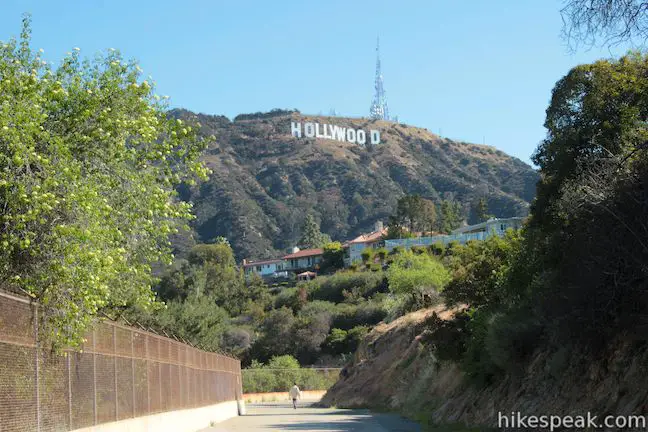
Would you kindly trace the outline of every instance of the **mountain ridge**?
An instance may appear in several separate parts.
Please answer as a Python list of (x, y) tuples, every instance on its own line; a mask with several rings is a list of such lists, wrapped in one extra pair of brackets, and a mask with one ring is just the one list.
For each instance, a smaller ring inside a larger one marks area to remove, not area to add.
[[(194, 203), (196, 219), (192, 224), (198, 241), (206, 242), (217, 236), (228, 237), (238, 259), (247, 258), (261, 259), (274, 256), (296, 243), (303, 218), (311, 212), (321, 224), (322, 230), (336, 240), (343, 240), (370, 230), (377, 220), (386, 220), (393, 211), (398, 198), (405, 194), (418, 194), (437, 202), (443, 198), (454, 198), (462, 203), (467, 217), (471, 202), (481, 197), (486, 198), (491, 213), (499, 217), (524, 216), (534, 195), (538, 174), (529, 165), (490, 146), (460, 142), (440, 137), (425, 129), (394, 122), (368, 119), (304, 115), (297, 111), (275, 110), (266, 113), (242, 114), (231, 120), (223, 116), (200, 114), (178, 109), (171, 112), (173, 117), (199, 122), (201, 134), (211, 138), (203, 159), (213, 172), (208, 180), (194, 187), (181, 187), (180, 198)], [(330, 124), (348, 128), (380, 131), (382, 144), (365, 146), (344, 141), (291, 136), (291, 122)]]

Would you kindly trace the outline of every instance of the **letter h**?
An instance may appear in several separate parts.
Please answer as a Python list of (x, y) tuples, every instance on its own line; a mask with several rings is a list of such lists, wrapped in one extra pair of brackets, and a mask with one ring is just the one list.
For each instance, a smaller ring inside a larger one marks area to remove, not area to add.
[(301, 138), (302, 134), (301, 127), (301, 123), (299, 122), (291, 122), (291, 135), (298, 138)]

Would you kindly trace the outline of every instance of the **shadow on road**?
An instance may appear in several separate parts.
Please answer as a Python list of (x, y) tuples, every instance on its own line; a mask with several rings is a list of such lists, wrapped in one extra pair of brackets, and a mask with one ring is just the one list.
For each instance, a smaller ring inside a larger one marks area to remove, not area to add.
[[(266, 428), (271, 429), (285, 431), (353, 431), (366, 430), (367, 424), (361, 420), (350, 419), (352, 420), (338, 421), (329, 421), (325, 423), (319, 422), (282, 423), (278, 424), (267, 425)], [(408, 432), (413, 431), (413, 429), (402, 429), (397, 432)], [(390, 431), (397, 431), (390, 428)]]
[(304, 431), (318, 432), (322, 431), (343, 432), (349, 431), (360, 432), (421, 432), (421, 426), (396, 415), (373, 413), (368, 410), (326, 408), (316, 407), (309, 401), (304, 401), (295, 410), (290, 402), (274, 402), (258, 404), (247, 404), (247, 414), (228, 420), (204, 431), (219, 432)]

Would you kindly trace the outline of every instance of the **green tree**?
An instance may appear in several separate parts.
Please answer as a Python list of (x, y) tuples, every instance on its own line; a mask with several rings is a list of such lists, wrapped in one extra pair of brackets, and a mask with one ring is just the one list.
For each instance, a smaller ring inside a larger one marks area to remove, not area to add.
[(439, 231), (445, 233), (449, 233), (453, 230), (461, 226), (463, 219), (463, 211), (461, 203), (453, 200), (443, 200), (440, 204), (440, 210), (441, 216), (438, 223)]
[(59, 345), (79, 343), (89, 322), (100, 311), (136, 303), (149, 308), (153, 303), (151, 266), (160, 261), (170, 263), (171, 257), (168, 239), (190, 216), (190, 205), (175, 199), (175, 186), (185, 179), (191, 183), (195, 177), (205, 178), (208, 171), (197, 159), (205, 144), (195, 137), (195, 126), (167, 117), (167, 105), (156, 96), (151, 82), (143, 79), (136, 63), (125, 61), (116, 50), (91, 60), (82, 60), (77, 49), (65, 57), (56, 69), (30, 49), (30, 21), (25, 17), (21, 38), (0, 45), (0, 253), (0, 280), (23, 289), (42, 304), (43, 333)]
[(387, 271), (387, 277), (390, 291), (394, 294), (408, 296), (412, 303), (412, 307), (419, 308), (433, 304), (436, 300), (438, 294), (444, 288), (451, 278), (449, 272), (437, 258), (426, 254), (417, 255), (410, 251), (406, 251), (398, 255)]
[(320, 231), (320, 226), (312, 215), (308, 214), (305, 219), (301, 232), (302, 233), (299, 242), (299, 246), (303, 248), (318, 248), (322, 247), (326, 244), (331, 242), (330, 237)]
[(250, 278), (246, 279), (236, 265), (234, 255), (229, 243), (222, 242), (213, 244), (198, 244), (189, 251), (187, 261), (181, 260), (172, 267), (167, 273), (163, 275), (157, 289), (158, 294), (162, 300), (184, 299), (191, 293), (210, 296), (219, 306), (223, 307), (233, 316), (241, 313), (245, 310), (254, 309), (250, 303), (256, 303), (264, 310), (270, 303), (269, 293), (264, 283), (257, 278)]
[(431, 201), (423, 198), (418, 195), (407, 195), (400, 198), (397, 203), (396, 212), (389, 218), (389, 227), (392, 231), (389, 235), (401, 235), (405, 232), (432, 231), (436, 224), (437, 218), (435, 204)]
[(340, 269), (344, 267), (344, 257), (345, 251), (340, 242), (331, 242), (324, 244), (323, 249), (324, 249), (323, 260), (321, 267), (321, 271), (324, 272), (334, 271)]
[(452, 279), (443, 292), (443, 296), (448, 303), (466, 303), (473, 308), (477, 308), (485, 306), (494, 307), (501, 307), (512, 301), (513, 297), (508, 294), (506, 286), (509, 268), (512, 264), (519, 249), (522, 237), (519, 232), (512, 231), (503, 238), (497, 236), (493, 236), (483, 241), (470, 242), (464, 246), (457, 247), (449, 259), (449, 266), (452, 271)]
[(193, 265), (203, 265), (207, 263), (215, 264), (222, 268), (232, 268), (236, 266), (236, 263), (232, 249), (228, 242), (220, 242), (212, 244), (200, 244), (193, 247), (189, 253), (188, 258), (188, 262)]
[(327, 337), (324, 344), (324, 348), (326, 352), (333, 355), (337, 355), (348, 352), (347, 349), (347, 331), (337, 328), (333, 328), (330, 333)]
[[(533, 225), (542, 224), (548, 226), (560, 224), (565, 212), (555, 204), (569, 189), (564, 187), (571, 182), (578, 183), (582, 178), (603, 167), (605, 162), (616, 156), (631, 159), (648, 139), (648, 131), (643, 120), (648, 118), (648, 57), (635, 53), (631, 53), (616, 61), (601, 60), (591, 64), (577, 66), (558, 82), (554, 88), (545, 123), (548, 132), (547, 137), (538, 147), (532, 158), (543, 174), (537, 188), (537, 198), (532, 207), (533, 217), (531, 221)], [(601, 179), (604, 184), (607, 179)]]
[(260, 324), (259, 329), (261, 334), (252, 347), (252, 357), (261, 361), (266, 361), (272, 357), (278, 355), (292, 354), (295, 352), (294, 333), (295, 318), (291, 309), (282, 306), (280, 309), (275, 309), (268, 312), (263, 322)]
[(470, 219), (469, 223), (474, 224), (484, 222), (493, 216), (491, 216), (488, 211), (488, 204), (486, 198), (482, 197), (472, 203), (474, 204), (471, 206)]
[(616, 61), (606, 60), (575, 67), (555, 85), (546, 120), (547, 136), (532, 156), (542, 173), (521, 253), (510, 271), (510, 285), (519, 301), (537, 304), (546, 322), (560, 322), (561, 328), (555, 330), (555, 334), (577, 334), (583, 339), (588, 335), (588, 343), (602, 342), (645, 313), (646, 305), (642, 289), (644, 277), (641, 263), (646, 259), (648, 240), (642, 227), (647, 215), (645, 195), (646, 186), (648, 129), (644, 121), (648, 115), (648, 56), (637, 53), (630, 53)]
[(279, 356), (272, 357), (265, 367), (272, 369), (300, 369), (300, 363), (293, 357), (289, 355), (283, 355)]

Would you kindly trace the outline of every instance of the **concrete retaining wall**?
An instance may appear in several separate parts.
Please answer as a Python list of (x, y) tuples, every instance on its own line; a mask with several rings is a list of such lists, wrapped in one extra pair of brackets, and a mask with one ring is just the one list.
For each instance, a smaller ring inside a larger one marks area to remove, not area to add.
[[(247, 403), (251, 403), (268, 402), (289, 400), (288, 391), (284, 392), (255, 393), (247, 393), (243, 394), (242, 399)], [(303, 390), (301, 400), (317, 401), (320, 400), (326, 392), (325, 390)]]
[(184, 432), (194, 432), (209, 427), (212, 422), (217, 423), (238, 415), (238, 407), (236, 401), (229, 401), (218, 404), (199, 408), (188, 409), (166, 412), (98, 425), (73, 431), (74, 432)]

